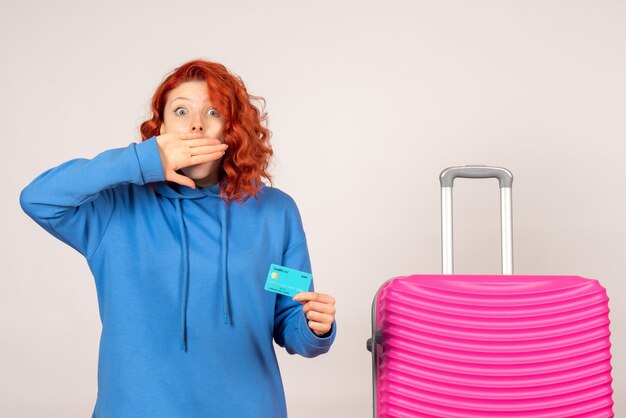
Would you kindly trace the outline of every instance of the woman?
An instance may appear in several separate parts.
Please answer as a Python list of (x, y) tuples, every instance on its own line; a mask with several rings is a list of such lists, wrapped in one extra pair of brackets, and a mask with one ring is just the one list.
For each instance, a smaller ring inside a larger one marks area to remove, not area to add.
[(271, 263), (311, 273), (306, 238), (297, 206), (290, 196), (274, 187), (267, 187), (260, 178), (272, 179), (266, 170), (272, 153), (269, 143), (270, 131), (260, 123), (267, 119), (252, 103), (243, 82), (222, 65), (195, 59), (174, 70), (157, 89), (152, 100), (152, 117), (141, 125), (142, 142), (104, 151), (92, 159), (76, 158), (43, 172), (22, 190), (19, 200), (24, 211), (43, 228), (84, 255), (95, 278), (102, 327), (98, 369), (98, 395), (92, 417), (102, 418), (287, 417), (284, 392), (272, 341), (291, 353), (313, 358), (328, 351), (336, 336), (335, 301), (331, 296), (315, 292), (313, 284), (294, 298), (264, 290)]

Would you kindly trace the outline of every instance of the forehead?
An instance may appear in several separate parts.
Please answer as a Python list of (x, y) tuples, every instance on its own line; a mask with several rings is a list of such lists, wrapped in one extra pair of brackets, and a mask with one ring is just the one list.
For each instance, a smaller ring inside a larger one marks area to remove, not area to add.
[[(189, 102), (187, 101), (202, 103), (206, 102), (210, 103), (210, 100), (207, 86), (205, 81), (187, 81), (182, 83), (168, 93), (168, 102), (178, 101), (183, 102)], [(178, 99), (182, 97), (186, 99)]]

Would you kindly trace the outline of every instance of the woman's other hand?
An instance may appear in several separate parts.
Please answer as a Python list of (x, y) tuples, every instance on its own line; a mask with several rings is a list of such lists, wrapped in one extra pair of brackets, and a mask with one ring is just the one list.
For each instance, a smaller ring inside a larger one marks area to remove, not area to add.
[(292, 299), (299, 301), (304, 305), (303, 310), (308, 320), (308, 324), (311, 329), (316, 335), (320, 336), (329, 332), (334, 321), (336, 311), (335, 306), (335, 300), (332, 296), (315, 292), (300, 292)]
[(191, 178), (176, 173), (176, 171), (182, 168), (218, 159), (223, 156), (228, 145), (224, 144), (218, 139), (213, 139), (203, 138), (201, 133), (168, 133), (157, 136), (156, 138), (166, 180), (170, 181), (193, 188), (197, 187)]

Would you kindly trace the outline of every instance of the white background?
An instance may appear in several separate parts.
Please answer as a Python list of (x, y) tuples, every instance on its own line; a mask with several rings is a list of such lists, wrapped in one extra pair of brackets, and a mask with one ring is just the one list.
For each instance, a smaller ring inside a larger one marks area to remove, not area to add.
[[(273, 136), (275, 185), (293, 196), (301, 211), (308, 239), (317, 291), (337, 297), (338, 336), (329, 354), (313, 359), (291, 356), (277, 346), (290, 417), (371, 417), (371, 359), (364, 346), (370, 332), (370, 307), (375, 292), (386, 279), (401, 275), (440, 272), (439, 172), (452, 165), (485, 164), (506, 167), (514, 173), (513, 202), (515, 269), (516, 274), (577, 275), (600, 280), (610, 296), (615, 414), (625, 416), (626, 280), (624, 276), (626, 192), (626, 1), (268, 1), (102, 2), (88, 1), (22, 2), (3, 0), (0, 9), (0, 124), (2, 131), (2, 178), (0, 294), (0, 417), (88, 417), (94, 407), (100, 326), (94, 282), (84, 257), (37, 226), (19, 208), (19, 191), (39, 173), (74, 157), (91, 158), (101, 151), (139, 141), (139, 124), (148, 117), (150, 97), (167, 72), (195, 57), (220, 62), (243, 79), (250, 93), (265, 97)], [(496, 180), (455, 181), (455, 225), (456, 273), (499, 273), (499, 212)]]

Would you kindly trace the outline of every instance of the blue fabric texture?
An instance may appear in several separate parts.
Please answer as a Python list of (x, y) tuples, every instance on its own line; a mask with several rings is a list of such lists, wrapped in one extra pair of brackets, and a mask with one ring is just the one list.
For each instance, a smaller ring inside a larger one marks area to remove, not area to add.
[[(268, 269), (272, 263), (312, 273), (306, 238), (299, 212), (293, 199), (280, 189), (263, 185), (259, 194), (242, 203), (231, 201), (229, 207), (220, 196), (219, 184), (194, 189), (166, 181), (156, 139), (152, 137), (144, 141), (104, 151), (91, 159), (79, 158), (67, 161), (38, 175), (20, 193), (20, 204), (26, 214), (51, 234), (84, 256), (94, 277), (102, 326), (98, 365), (98, 392), (92, 418), (158, 418), (257, 417), (278, 418), (287, 417), (285, 397), (273, 341), (289, 353), (311, 358), (328, 352), (336, 337), (336, 320), (329, 334), (318, 336), (309, 328), (301, 303), (288, 297), (264, 290)], [(315, 291), (312, 280), (309, 291)]]

